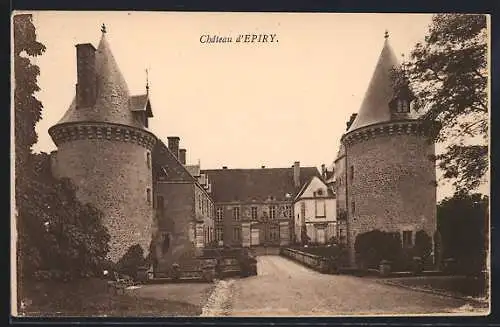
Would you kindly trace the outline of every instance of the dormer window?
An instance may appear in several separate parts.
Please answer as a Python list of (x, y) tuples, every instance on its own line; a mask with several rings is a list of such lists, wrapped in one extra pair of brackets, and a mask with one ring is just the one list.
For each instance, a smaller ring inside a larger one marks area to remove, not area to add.
[(406, 113), (410, 111), (410, 104), (408, 100), (404, 99), (398, 99), (397, 102), (396, 112), (401, 113)]

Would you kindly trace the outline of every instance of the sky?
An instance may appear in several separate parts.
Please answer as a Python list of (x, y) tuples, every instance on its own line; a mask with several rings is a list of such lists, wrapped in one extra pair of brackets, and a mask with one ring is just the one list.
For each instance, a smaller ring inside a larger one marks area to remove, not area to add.
[[(75, 95), (76, 71), (76, 43), (92, 43), (96, 47), (101, 36), (101, 24), (106, 23), (108, 40), (115, 58), (132, 94), (145, 94), (147, 68), (154, 117), (150, 121), (150, 130), (165, 141), (168, 136), (180, 136), (180, 148), (187, 148), (187, 164), (200, 162), (203, 169), (230, 168), (287, 167), (299, 160), (302, 166), (330, 166), (333, 162), (349, 116), (358, 111), (384, 42), (384, 31), (389, 31), (391, 45), (396, 53), (408, 55), (416, 43), (423, 40), (431, 18), (429, 14), (349, 14), (319, 13), (205, 13), (169, 12), (35, 12), (33, 16), (38, 40), (47, 46), (47, 51), (33, 61), (40, 67), (38, 99), (44, 104), (43, 119), (37, 126), (39, 141), (33, 150), (49, 152), (57, 149), (46, 131), (62, 117)], [(240, 34), (276, 34), (277, 43), (199, 43), (202, 35), (236, 37)], [(449, 185), (438, 188), (438, 199), (451, 192)]]

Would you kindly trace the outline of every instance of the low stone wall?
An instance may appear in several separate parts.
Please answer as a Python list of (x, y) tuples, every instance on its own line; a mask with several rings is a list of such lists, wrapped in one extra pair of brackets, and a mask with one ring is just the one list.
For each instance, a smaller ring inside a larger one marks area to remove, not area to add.
[(305, 252), (294, 249), (288, 248), (281, 248), (280, 254), (285, 257), (289, 258), (302, 264), (306, 266), (322, 273), (328, 273), (333, 272), (329, 260), (321, 256), (315, 255)]

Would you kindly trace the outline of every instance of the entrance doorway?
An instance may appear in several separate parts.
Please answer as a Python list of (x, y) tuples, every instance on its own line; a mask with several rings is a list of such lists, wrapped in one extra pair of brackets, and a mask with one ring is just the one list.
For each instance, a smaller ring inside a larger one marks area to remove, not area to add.
[(256, 246), (260, 244), (260, 240), (259, 237), (260, 233), (259, 229), (252, 229), (251, 232), (251, 244), (252, 246)]

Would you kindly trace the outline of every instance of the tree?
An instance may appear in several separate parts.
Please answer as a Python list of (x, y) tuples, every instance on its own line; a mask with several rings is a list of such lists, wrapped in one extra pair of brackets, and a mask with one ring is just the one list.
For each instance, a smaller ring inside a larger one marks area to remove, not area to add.
[(21, 269), (26, 276), (35, 276), (38, 271), (51, 271), (55, 273), (64, 273), (69, 277), (77, 277), (83, 274), (94, 274), (98, 273), (109, 250), (108, 242), (110, 237), (106, 229), (101, 222), (101, 213), (90, 204), (83, 204), (78, 201), (76, 195), (76, 189), (69, 179), (53, 179), (50, 169), (50, 158), (48, 154), (42, 153), (33, 156), (34, 169), (32, 178), (20, 194), (21, 200), (18, 204), (18, 212), (20, 219), (18, 219), (19, 229), (18, 247), (22, 260)]
[(37, 78), (40, 73), (39, 67), (31, 63), (30, 57), (36, 57), (42, 55), (46, 49), (44, 45), (36, 40), (36, 31), (32, 22), (32, 18), (31, 14), (19, 14), (14, 16), (13, 20), (14, 38), (14, 71), (15, 87), (14, 96), (15, 100), (14, 104), (15, 108), (15, 159), (16, 185), (23, 182), (25, 175), (30, 173), (29, 162), (32, 147), (37, 141), (37, 135), (35, 130), (35, 126), (42, 116), (42, 104), (35, 96), (35, 92), (41, 90), (37, 84)]
[(485, 15), (453, 14), (437, 14), (433, 16), (424, 44), (417, 43), (408, 61), (394, 71), (393, 79), (396, 85), (405, 79), (409, 80), (415, 97), (414, 106), (422, 115), (423, 120), (431, 130), (434, 141), (446, 143), (446, 150), (436, 157), (439, 166), (444, 172), (444, 178), (453, 180), (453, 184), (457, 190), (474, 189), (479, 186), (488, 169), (488, 111), (487, 88), (488, 82), (487, 59), (487, 24)]
[(469, 194), (465, 192), (455, 194), (453, 197), (446, 198), (440, 202), (437, 208), (437, 218), (438, 230), (441, 235), (442, 243), (443, 258), (453, 258), (457, 260), (460, 265), (469, 270), (474, 270), (479, 271), (485, 268), (486, 261), (487, 247), (488, 213), (488, 197), (480, 194)]
[(136, 244), (128, 248), (127, 252), (123, 256), (118, 262), (117, 266), (120, 273), (127, 275), (133, 278), (137, 278), (137, 271), (139, 267), (145, 265), (146, 261), (144, 257), (144, 251), (140, 245)]
[(69, 179), (55, 179), (52, 174), (50, 157), (47, 153), (33, 154), (32, 147), (37, 141), (35, 126), (42, 116), (42, 103), (36, 99), (35, 94), (40, 89), (36, 82), (40, 72), (39, 67), (31, 63), (30, 59), (44, 53), (46, 47), (36, 40), (36, 31), (30, 14), (20, 14), (13, 17), (14, 41), (14, 68), (15, 90), (14, 94), (15, 118), (15, 189), (17, 232), (17, 250), (18, 278), (33, 277), (41, 271), (62, 272), (72, 278), (82, 274), (92, 274), (98, 271), (109, 250), (109, 235), (106, 228), (102, 225), (101, 212), (91, 205), (82, 203), (77, 200), (75, 187)]

